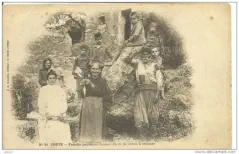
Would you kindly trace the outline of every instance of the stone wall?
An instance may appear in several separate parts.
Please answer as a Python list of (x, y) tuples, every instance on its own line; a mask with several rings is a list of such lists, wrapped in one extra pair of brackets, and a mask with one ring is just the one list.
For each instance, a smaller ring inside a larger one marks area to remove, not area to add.
[[(122, 25), (123, 21), (120, 17), (120, 11), (112, 11), (114, 12), (101, 13), (95, 14), (97, 15), (88, 16), (86, 19), (85, 41), (85, 42), (88, 46), (89, 44), (90, 49), (95, 43), (94, 38), (94, 34), (98, 32), (101, 32), (103, 36), (103, 44), (108, 47), (108, 50), (115, 53), (119, 48), (119, 47), (122, 43), (123, 36), (122, 32), (123, 32), (122, 28), (120, 29), (119, 27), (123, 27), (118, 25)], [(100, 25), (98, 19), (100, 15), (103, 15), (105, 18), (105, 24), (104, 26)], [(105, 28), (100, 28), (103, 27)]]

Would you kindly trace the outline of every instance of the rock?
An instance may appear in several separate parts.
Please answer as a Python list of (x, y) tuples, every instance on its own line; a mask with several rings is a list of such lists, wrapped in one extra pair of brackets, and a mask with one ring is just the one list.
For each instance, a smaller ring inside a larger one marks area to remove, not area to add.
[[(112, 129), (116, 131), (117, 133), (121, 133), (124, 132), (130, 134), (134, 134), (135, 131), (133, 113), (133, 106), (134, 102), (129, 102), (130, 99), (127, 99), (123, 101), (118, 103), (116, 102), (109, 110), (107, 114), (107, 126)], [(116, 99), (117, 101), (117, 98)]]

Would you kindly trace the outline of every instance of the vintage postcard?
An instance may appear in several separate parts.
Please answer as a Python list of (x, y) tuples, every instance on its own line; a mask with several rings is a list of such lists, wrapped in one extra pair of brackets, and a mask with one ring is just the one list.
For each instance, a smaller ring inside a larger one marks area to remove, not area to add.
[(232, 149), (231, 89), (231, 9), (229, 4), (224, 3), (91, 3), (76, 3), (72, 4), (4, 4), (3, 9), (3, 149), (165, 149)]

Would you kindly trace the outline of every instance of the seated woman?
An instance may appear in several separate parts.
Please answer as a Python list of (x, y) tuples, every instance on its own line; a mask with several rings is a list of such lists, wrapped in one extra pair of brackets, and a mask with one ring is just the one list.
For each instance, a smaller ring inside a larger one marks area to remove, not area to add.
[(38, 100), (39, 114), (43, 117), (38, 121), (39, 127), (39, 136), (40, 142), (45, 143), (70, 143), (71, 141), (71, 137), (69, 124), (61, 121), (64, 119), (64, 115), (67, 110), (67, 102), (66, 95), (64, 91), (60, 86), (55, 84), (57, 79), (57, 75), (52, 69), (47, 75), (47, 80), (48, 84), (40, 89)]
[(39, 83), (41, 86), (42, 87), (47, 85), (47, 75), (50, 70), (51, 70), (52, 64), (52, 60), (49, 58), (45, 58), (47, 59), (43, 60), (43, 65), (41, 70), (40, 68), (39, 75)]
[(83, 141), (99, 141), (105, 138), (105, 122), (106, 96), (109, 92), (107, 86), (106, 80), (102, 78), (101, 79), (102, 65), (101, 67), (99, 62), (93, 62), (90, 67), (90, 71), (91, 77), (88, 79), (83, 79), (81, 82), (82, 87), (85, 87), (85, 93), (81, 89), (81, 94), (84, 95), (82, 110), (81, 121), (81, 127), (80, 140)]

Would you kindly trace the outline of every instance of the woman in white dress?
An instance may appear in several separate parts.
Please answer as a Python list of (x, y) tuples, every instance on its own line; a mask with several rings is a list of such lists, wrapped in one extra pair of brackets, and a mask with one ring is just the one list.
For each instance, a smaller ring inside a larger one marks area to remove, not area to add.
[(64, 91), (60, 86), (55, 84), (57, 79), (57, 75), (54, 71), (50, 71), (47, 75), (47, 79), (48, 84), (40, 89), (40, 91), (38, 100), (39, 114), (43, 116), (42, 117), (38, 122), (39, 126), (39, 138), (40, 142), (45, 143), (70, 143), (71, 141), (71, 137), (69, 124), (63, 122), (65, 111), (66, 113), (67, 107), (67, 102), (66, 95)]

